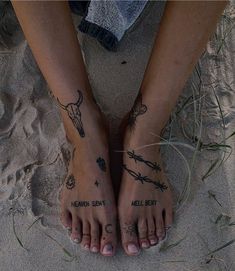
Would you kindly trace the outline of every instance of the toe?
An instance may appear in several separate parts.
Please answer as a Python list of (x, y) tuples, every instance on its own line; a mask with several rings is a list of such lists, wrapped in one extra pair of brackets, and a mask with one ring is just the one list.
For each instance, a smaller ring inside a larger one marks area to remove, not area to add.
[(112, 256), (115, 254), (116, 242), (116, 224), (113, 222), (107, 222), (102, 225), (101, 248), (100, 251), (102, 255), (107, 256)]
[(90, 230), (90, 225), (87, 221), (83, 221), (82, 224), (82, 239), (81, 244), (83, 249), (84, 248), (85, 250), (89, 250), (90, 248), (91, 235)]
[(148, 239), (151, 246), (153, 246), (157, 244), (158, 243), (158, 239), (156, 235), (156, 229), (154, 219), (155, 218), (151, 217), (147, 220), (148, 228)]
[(80, 243), (81, 241), (81, 223), (77, 216), (75, 215), (73, 215), (72, 222), (72, 230), (71, 235), (70, 237), (72, 241), (76, 243)]
[(95, 221), (91, 223), (91, 238), (90, 251), (95, 253), (99, 252), (100, 235), (99, 225), (97, 221), (96, 223)]
[(72, 216), (70, 212), (67, 210), (65, 209), (61, 211), (60, 218), (62, 224), (65, 229), (70, 230), (72, 229)]
[(171, 228), (173, 221), (173, 209), (171, 208), (167, 208), (169, 209), (165, 209), (164, 212), (164, 218), (165, 230), (167, 231)]
[(137, 234), (137, 225), (133, 222), (129, 222), (125, 223), (125, 221), (121, 226), (122, 244), (124, 249), (127, 254), (127, 255), (131, 256), (138, 255), (140, 252)]
[(162, 212), (156, 215), (158, 216), (155, 217), (156, 231), (157, 237), (159, 241), (162, 241), (165, 237), (165, 230), (164, 225)]
[(150, 246), (149, 239), (148, 241), (148, 236), (147, 221), (144, 219), (138, 221), (138, 233), (139, 243), (142, 248), (149, 248)]

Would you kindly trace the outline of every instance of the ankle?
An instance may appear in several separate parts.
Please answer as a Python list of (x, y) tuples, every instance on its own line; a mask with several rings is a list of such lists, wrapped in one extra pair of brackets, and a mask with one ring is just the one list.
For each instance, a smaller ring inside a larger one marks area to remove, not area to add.
[(143, 131), (137, 130), (131, 132), (129, 129), (127, 129), (124, 136), (124, 140), (123, 144), (124, 148), (125, 151), (130, 150), (137, 150), (139, 149), (140, 151), (146, 149), (150, 150), (151, 149), (158, 151), (160, 148), (160, 143), (159, 145), (161, 138), (156, 134), (150, 134), (152, 133), (146, 134)]
[[(69, 116), (67, 112), (61, 110), (62, 114), (62, 118), (67, 138), (73, 144), (80, 144), (84, 141), (89, 141), (95, 137), (99, 138), (104, 139), (107, 137), (108, 129), (108, 124), (104, 116), (101, 111), (97, 105), (93, 100), (87, 99), (86, 99), (80, 108), (79, 108), (81, 116), (80, 115), (83, 133), (81, 137), (81, 135), (79, 131)], [(107, 140), (102, 140), (105, 141)]]

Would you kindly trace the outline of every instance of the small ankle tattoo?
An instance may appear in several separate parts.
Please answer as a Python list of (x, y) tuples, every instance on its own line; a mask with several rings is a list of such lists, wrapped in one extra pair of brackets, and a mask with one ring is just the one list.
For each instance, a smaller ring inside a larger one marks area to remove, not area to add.
[(147, 106), (144, 104), (142, 104), (142, 95), (140, 92), (136, 99), (133, 107), (130, 112), (128, 122), (128, 124), (130, 128), (134, 128), (136, 122), (136, 118), (140, 115), (143, 115), (147, 110)]

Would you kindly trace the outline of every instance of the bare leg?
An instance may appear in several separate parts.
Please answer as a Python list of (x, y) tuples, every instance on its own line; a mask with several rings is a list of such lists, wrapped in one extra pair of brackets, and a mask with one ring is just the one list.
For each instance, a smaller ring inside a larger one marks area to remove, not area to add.
[(71, 229), (71, 239), (76, 242), (80, 242), (85, 249), (95, 252), (100, 251), (103, 255), (110, 256), (114, 254), (116, 243), (116, 211), (109, 169), (108, 144), (102, 117), (100, 111), (93, 101), (90, 87), (73, 23), (70, 10), (67, 1), (50, 1), (34, 2), (12, 1), (13, 6), (20, 23), (37, 62), (54, 95), (58, 100), (68, 139), (74, 146), (73, 156), (70, 162), (68, 175), (62, 189), (61, 198), (61, 219), (64, 226)]
[(129, 150), (123, 157), (124, 162), (123, 177), (118, 207), (121, 226), (123, 247), (128, 255), (135, 255), (139, 253), (139, 246), (146, 248), (155, 244), (165, 236), (165, 229), (169, 227), (172, 223), (173, 218), (172, 203), (172, 197), (168, 181), (163, 169), (159, 150), (159, 146), (137, 150), (133, 153), (134, 149), (141, 146), (159, 141), (160, 139), (151, 135), (153, 133), (160, 135), (162, 129), (165, 125), (176, 102), (192, 70), (203, 51), (210, 36), (214, 30), (217, 22), (227, 2), (195, 1), (169, 1), (166, 5), (165, 12), (162, 19), (159, 33), (156, 39), (140, 90), (140, 95), (131, 111), (124, 142), (124, 150)]

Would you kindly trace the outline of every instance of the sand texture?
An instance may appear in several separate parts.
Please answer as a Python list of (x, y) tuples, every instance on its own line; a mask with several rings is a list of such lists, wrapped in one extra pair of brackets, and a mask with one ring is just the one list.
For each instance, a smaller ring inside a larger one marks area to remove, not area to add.
[[(58, 191), (66, 174), (70, 153), (57, 106), (28, 46), (10, 5), (1, 1), (0, 6), (0, 271), (60, 271), (65, 270), (96, 271), (131, 270), (164, 271), (235, 270), (235, 229), (235, 156), (228, 154), (234, 146), (234, 137), (224, 140), (235, 131), (235, 4), (231, 3), (222, 16), (216, 31), (188, 81), (168, 124), (164, 137), (168, 142), (162, 148), (166, 170), (174, 190), (176, 215), (174, 226), (171, 230), (165, 243), (142, 253), (137, 257), (126, 257), (119, 243), (117, 254), (114, 258), (107, 258), (85, 252), (70, 241), (65, 230), (60, 226), (59, 213)], [(109, 52), (100, 46), (94, 39), (78, 33), (78, 37), (82, 46), (91, 84), (96, 99), (110, 123), (113, 179), (117, 188), (120, 180), (120, 169), (116, 166), (120, 159), (120, 136), (118, 127), (123, 117), (130, 109), (137, 94), (164, 8), (164, 2), (155, 2), (144, 17), (125, 35), (117, 52)], [(74, 25), (78, 25), (79, 17), (73, 15)]]

